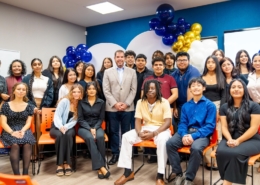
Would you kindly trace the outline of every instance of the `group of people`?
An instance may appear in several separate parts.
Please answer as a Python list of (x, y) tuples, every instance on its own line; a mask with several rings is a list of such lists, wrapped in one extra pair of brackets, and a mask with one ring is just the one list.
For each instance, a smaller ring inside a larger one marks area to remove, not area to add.
[[(32, 60), (31, 65), (33, 72), (26, 76), (26, 65), (20, 60), (15, 60), (11, 63), (9, 71), (10, 76), (5, 78), (0, 77), (1, 124), (3, 131), (0, 140), (7, 146), (11, 146), (10, 159), (14, 174), (19, 174), (19, 155), (20, 145), (23, 145), (23, 174), (27, 174), (31, 157), (31, 145), (37, 143), (40, 136), (40, 126), (41, 108), (46, 107), (56, 107), (53, 123), (49, 135), (54, 138), (57, 157), (57, 176), (72, 175), (71, 158), (75, 134), (83, 138), (91, 155), (92, 163), (92, 169), (97, 171), (99, 179), (109, 178), (110, 173), (106, 166), (118, 163), (118, 167), (124, 168), (124, 174), (113, 184), (122, 185), (135, 178), (132, 169), (132, 145), (141, 141), (152, 139), (157, 146), (157, 151), (153, 149), (144, 149), (147, 154), (157, 154), (157, 158), (151, 155), (147, 162), (158, 162), (158, 167), (156, 181), (157, 185), (164, 184), (164, 175), (167, 158), (173, 170), (168, 179), (173, 185), (192, 185), (203, 156), (203, 149), (208, 146), (214, 129), (218, 129), (218, 139), (219, 143), (216, 154), (216, 159), (211, 165), (210, 154), (206, 154), (206, 168), (218, 170), (224, 185), (235, 183), (245, 184), (247, 169), (247, 159), (252, 155), (260, 153), (260, 136), (257, 132), (259, 127), (260, 113), (260, 54), (255, 54), (251, 61), (247, 51), (242, 50), (237, 53), (235, 65), (230, 58), (224, 56), (224, 51), (216, 50), (206, 60), (202, 74), (191, 64), (188, 52), (179, 52), (176, 56), (172, 53), (163, 54), (160, 50), (155, 51), (152, 57), (152, 70), (146, 68), (147, 58), (144, 54), (137, 54), (131, 50), (126, 51), (118, 50), (114, 53), (115, 68), (111, 58), (104, 58), (100, 72), (96, 74), (94, 65), (80, 61), (72, 68), (68, 68), (64, 71), (61, 60), (56, 55), (51, 58), (47, 69), (42, 71), (43, 67), (42, 61), (37, 58)], [(191, 146), (188, 169), (184, 175), (180, 165), (181, 158), (177, 150), (183, 146)], [(103, 120), (107, 121), (112, 158), (106, 162), (105, 157), (105, 150), (104, 131), (101, 127)], [(36, 131), (33, 135), (30, 129), (31, 119), (34, 119)], [(169, 128), (172, 123), (175, 132), (173, 137)], [(134, 148), (133, 154), (138, 156), (138, 150)], [(75, 127), (77, 123), (79, 127), (76, 134)]]

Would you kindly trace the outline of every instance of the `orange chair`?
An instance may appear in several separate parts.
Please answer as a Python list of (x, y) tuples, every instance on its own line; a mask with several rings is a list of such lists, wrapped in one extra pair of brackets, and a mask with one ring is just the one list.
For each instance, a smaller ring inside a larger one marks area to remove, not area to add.
[[(152, 148), (156, 148), (158, 147), (154, 144), (154, 140), (152, 139), (150, 140), (145, 140), (140, 142), (133, 145), (133, 147), (142, 147), (146, 148), (147, 147)], [(143, 152), (142, 156), (143, 154), (143, 162), (134, 173), (136, 174), (144, 165), (144, 157), (147, 155), (151, 155), (149, 154), (144, 154)], [(171, 134), (172, 136), (174, 133), (173, 125), (171, 123), (169, 130), (170, 128)], [(132, 162), (133, 170), (134, 172), (134, 157), (132, 157)]]
[[(253, 180), (254, 182), (254, 175), (253, 177), (254, 172), (253, 168), (255, 163), (258, 158), (260, 158), (260, 154), (258, 154), (250, 157), (248, 162), (248, 166), (251, 166), (251, 175), (247, 174), (249, 175), (246, 175), (252, 178), (252, 182), (251, 184), (253, 185), (254, 184)], [(215, 150), (211, 152), (211, 158), (216, 158), (216, 150)], [(211, 168), (210, 175), (210, 185), (212, 185), (212, 170)], [(213, 185), (215, 185), (222, 179), (220, 179), (216, 181)]]
[[(75, 169), (76, 171), (77, 157), (77, 152), (81, 150), (79, 150), (77, 148), (77, 144), (81, 144), (85, 143), (84, 139), (83, 139), (79, 136), (77, 134), (75, 139), (76, 145), (76, 150), (75, 165)], [(106, 123), (104, 120), (101, 125), (101, 127), (104, 131), (106, 128)], [(109, 141), (108, 137), (106, 133), (104, 133), (104, 139), (106, 143)], [(77, 123), (76, 128), (76, 134), (78, 131), (79, 125)], [(107, 159), (108, 161), (108, 157), (107, 155)], [(109, 167), (107, 164), (108, 168), (109, 168)]]
[[(213, 149), (214, 149), (215, 145), (216, 147), (218, 143), (218, 132), (216, 128), (215, 128), (212, 136), (211, 137), (209, 145), (203, 150), (203, 157), (204, 157), (208, 150)], [(190, 154), (190, 146), (185, 146), (183, 147), (178, 149), (178, 151), (179, 153)], [(204, 161), (202, 157), (202, 183), (204, 185)], [(186, 169), (187, 167), (187, 159), (186, 161)]]
[[(30, 128), (33, 134), (35, 131), (34, 120), (32, 117), (32, 121), (30, 127)], [(6, 147), (4, 145), (1, 140), (0, 142), (0, 149), (10, 148), (10, 146)], [(33, 160), (32, 163), (32, 174), (35, 175), (35, 164)], [(0, 136), (1, 134), (3, 129), (1, 125), (0, 126)], [(6, 155), (10, 155), (8, 154), (10, 153), (6, 154)]]
[(4, 174), (0, 173), (0, 185), (40, 185), (36, 182), (31, 180), (30, 177), (31, 176), (25, 175), (21, 175), (21, 176), (16, 175), (12, 175)]
[[(50, 129), (53, 121), (54, 115), (56, 108), (42, 108), (42, 120), (41, 127), (40, 129), (42, 134), (39, 139), (38, 143), (39, 147), (38, 157), (41, 155), (39, 154), (54, 152), (56, 151), (42, 151), (40, 150), (44, 147), (40, 147), (40, 145), (46, 145), (55, 144), (55, 139), (51, 138), (49, 132)], [(37, 174), (39, 174), (41, 164), (41, 160), (39, 157), (38, 162), (38, 167)]]

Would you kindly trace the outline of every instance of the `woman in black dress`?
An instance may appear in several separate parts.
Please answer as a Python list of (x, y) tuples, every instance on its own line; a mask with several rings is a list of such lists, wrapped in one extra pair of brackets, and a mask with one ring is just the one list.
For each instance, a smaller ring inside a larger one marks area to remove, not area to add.
[(257, 103), (250, 101), (246, 85), (242, 81), (241, 79), (235, 79), (230, 82), (229, 93), (230, 91), (230, 96), (228, 102), (221, 106), (220, 111), (220, 116), (222, 127), (223, 138), (218, 147), (216, 154), (219, 171), (222, 180), (224, 180), (223, 185), (230, 185), (233, 183), (246, 184), (246, 180), (248, 168), (248, 160), (250, 156), (260, 153), (260, 134), (257, 133), (259, 127), (260, 113), (260, 107)]
[(97, 86), (96, 82), (88, 82), (86, 89), (86, 98), (80, 101), (78, 105), (78, 122), (80, 126), (78, 131), (78, 135), (83, 138), (87, 145), (91, 155), (92, 163), (92, 170), (98, 170), (98, 178), (102, 179), (110, 177), (110, 172), (106, 168), (105, 151), (104, 130), (100, 127), (103, 121), (105, 116), (105, 104), (103, 100), (97, 98)]
[[(206, 83), (206, 88), (203, 94), (205, 97), (214, 103), (217, 109), (217, 113), (216, 111), (217, 117), (217, 123), (216, 127), (218, 131), (218, 141), (220, 142), (222, 138), (221, 125), (219, 122), (219, 109), (222, 104), (225, 103), (226, 99), (225, 86), (225, 77), (224, 77), (220, 67), (219, 62), (216, 56), (212, 55), (212, 56), (207, 57), (205, 64), (204, 69), (202, 76), (202, 78)], [(211, 168), (211, 159), (210, 155), (211, 151), (206, 152), (206, 169), (210, 170)], [(217, 168), (215, 160), (214, 159), (212, 166), (212, 170), (217, 170)]]
[(26, 96), (28, 89), (27, 85), (23, 83), (19, 82), (14, 85), (12, 95), (11, 94), (12, 101), (4, 103), (2, 107), (1, 118), (3, 131), (0, 139), (3, 143), (5, 147), (11, 146), (10, 157), (11, 164), (14, 175), (20, 175), (19, 167), (20, 153), (20, 146), (24, 147), (23, 148), (23, 175), (28, 175), (28, 171), (30, 163), (32, 148), (31, 146), (35, 143), (35, 139), (30, 129), (33, 113), (34, 115), (34, 106), (28, 103), (28, 99)]

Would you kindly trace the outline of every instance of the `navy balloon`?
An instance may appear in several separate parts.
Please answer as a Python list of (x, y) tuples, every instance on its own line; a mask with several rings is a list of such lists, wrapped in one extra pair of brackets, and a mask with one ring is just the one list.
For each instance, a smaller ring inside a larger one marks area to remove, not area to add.
[(76, 59), (75, 57), (76, 62), (81, 60), (81, 55), (76, 55)]
[(91, 52), (84, 50), (82, 50), (81, 53), (81, 60), (86, 61), (84, 62), (88, 62), (92, 59), (92, 55)]
[(174, 35), (169, 34), (167, 35), (166, 35), (162, 37), (162, 41), (165, 45), (170, 46), (177, 40), (176, 37), (172, 36)]
[(186, 31), (185, 25), (183, 23), (182, 25), (178, 25), (178, 31), (185, 33)]
[(184, 26), (185, 24), (185, 29), (188, 30), (186, 29), (190, 29), (191, 25), (190, 23), (186, 22), (185, 22)]
[(77, 49), (73, 46), (68, 46), (66, 50), (67, 53), (69, 50), (73, 50)]
[(71, 60), (67, 61), (65, 65), (67, 69), (68, 68), (74, 68), (74, 67), (76, 63), (76, 61), (74, 60)]
[(68, 56), (64, 56), (62, 60), (65, 65), (70, 59)]
[(155, 27), (155, 33), (159, 36), (164, 36), (166, 34), (166, 30), (165, 26), (161, 25), (157, 25), (159, 26)]
[(150, 29), (154, 30), (156, 26), (158, 26), (160, 24), (160, 20), (157, 18), (153, 18), (149, 21), (149, 25)]
[(76, 58), (76, 51), (74, 50), (68, 50), (66, 53), (68, 57), (72, 59)]
[(76, 52), (78, 52), (82, 50), (87, 50), (89, 48), (84, 44), (79, 44), (76, 49)]
[(180, 31), (178, 31), (175, 35), (176, 39), (179, 35), (183, 35), (184, 33)]
[(156, 14), (163, 23), (168, 23), (172, 22), (172, 21), (174, 18), (174, 9), (171, 5), (167, 4), (162, 4), (157, 8), (156, 13)]
[(175, 23), (171, 23), (167, 25), (167, 29), (171, 32), (173, 32), (177, 30), (177, 24)]
[(179, 20), (177, 21), (178, 25), (181, 25), (185, 23), (185, 19), (181, 17), (177, 19)]

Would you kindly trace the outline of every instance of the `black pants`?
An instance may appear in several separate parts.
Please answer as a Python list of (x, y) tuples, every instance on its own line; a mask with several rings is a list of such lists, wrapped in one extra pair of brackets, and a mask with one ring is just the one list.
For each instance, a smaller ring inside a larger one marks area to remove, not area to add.
[(78, 131), (78, 135), (83, 138), (85, 142), (88, 147), (89, 151), (91, 155), (92, 163), (92, 169), (95, 170), (99, 170), (100, 168), (105, 166), (105, 145), (104, 136), (104, 132), (102, 128), (97, 129), (96, 132), (96, 139), (94, 139), (94, 138), (89, 130), (80, 127)]
[(55, 146), (57, 158), (57, 160), (56, 164), (60, 166), (61, 165), (63, 165), (66, 160), (66, 163), (71, 165), (71, 159), (73, 147), (75, 135), (75, 129), (73, 128), (70, 129), (65, 132), (65, 134), (64, 134), (57, 128), (53, 126), (50, 131), (50, 136), (53, 138), (55, 138)]

